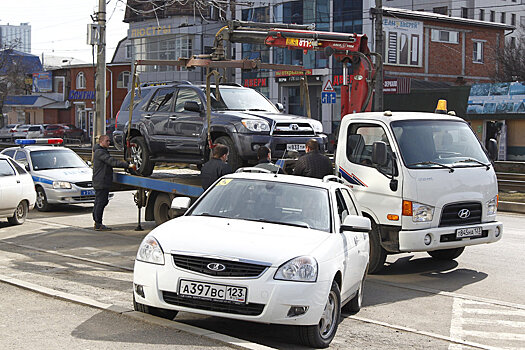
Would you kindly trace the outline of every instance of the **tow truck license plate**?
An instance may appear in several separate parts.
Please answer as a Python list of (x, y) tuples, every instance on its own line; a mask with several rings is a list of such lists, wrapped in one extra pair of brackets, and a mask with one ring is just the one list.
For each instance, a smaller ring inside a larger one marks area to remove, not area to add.
[(81, 196), (94, 196), (95, 194), (95, 190), (82, 190), (81, 192)]
[(305, 151), (305, 144), (287, 144), (287, 148), (286, 146), (287, 151)]
[(238, 303), (246, 303), (247, 288), (243, 287), (239, 287), (194, 281), (185, 280), (181, 280), (179, 286), (179, 295), (187, 297), (202, 299), (206, 299), (219, 300)]
[(456, 232), (456, 238), (476, 237), (482, 235), (482, 228), (480, 227), (474, 227), (472, 228), (467, 228), (457, 229)]

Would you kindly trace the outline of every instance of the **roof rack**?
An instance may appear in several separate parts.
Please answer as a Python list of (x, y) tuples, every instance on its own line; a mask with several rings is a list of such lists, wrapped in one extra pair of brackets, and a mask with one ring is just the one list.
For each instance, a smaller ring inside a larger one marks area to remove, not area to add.
[(334, 175), (327, 175), (323, 177), (322, 181), (326, 183), (327, 183), (331, 181), (343, 184), (343, 180), (340, 178)]
[(141, 84), (141, 87), (156, 86), (162, 85), (179, 84), (184, 84), (193, 85), (190, 81), (182, 80), (180, 81), (167, 81), (149, 82), (145, 82)]

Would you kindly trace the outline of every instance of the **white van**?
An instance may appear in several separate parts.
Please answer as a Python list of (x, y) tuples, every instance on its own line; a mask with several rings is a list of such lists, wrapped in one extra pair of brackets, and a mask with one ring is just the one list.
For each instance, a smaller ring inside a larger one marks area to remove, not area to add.
[[(336, 172), (352, 188), (365, 216), (372, 220), (370, 263), (369, 272), (377, 272), (383, 267), (387, 254), (406, 252), (426, 251), (434, 258), (444, 260), (456, 259), (463, 251), (465, 246), (498, 241), (502, 237), (503, 225), (496, 220), (498, 193), (496, 174), (489, 158), (468, 124), (463, 119), (447, 114), (408, 112), (386, 112), (355, 113), (345, 116), (341, 122), (336, 153)], [(491, 155), (496, 151), (495, 140), (491, 145)]]

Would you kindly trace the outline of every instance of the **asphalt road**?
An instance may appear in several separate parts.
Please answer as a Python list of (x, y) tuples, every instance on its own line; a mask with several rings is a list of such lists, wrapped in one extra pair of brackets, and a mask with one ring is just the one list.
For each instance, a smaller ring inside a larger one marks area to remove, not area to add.
[[(331, 349), (466, 349), (525, 348), (525, 279), (523, 251), (525, 247), (522, 237), (525, 217), (514, 214), (500, 214), (499, 218), (504, 224), (503, 240), (494, 244), (470, 247), (454, 262), (437, 262), (422, 253), (388, 256), (388, 265), (381, 274), (369, 276), (366, 282), (363, 308), (357, 315), (344, 315)], [(49, 213), (31, 212), (28, 220), (24, 225), (16, 227), (0, 222), (0, 276), (29, 282), (55, 291), (69, 293), (114, 306), (128, 312), (132, 309), (131, 271), (138, 244), (147, 232), (154, 227), (153, 223), (143, 223), (144, 231), (135, 231), (137, 214), (131, 192), (117, 193), (106, 210), (104, 222), (115, 229), (110, 232), (96, 232), (92, 230), (91, 206), (65, 207)], [(180, 313), (174, 321), (161, 321), (172, 325), (183, 324), (190, 325), (275, 348), (302, 349), (294, 343), (293, 327), (256, 324), (184, 313)], [(15, 296), (15, 300), (0, 299), (0, 307), (5, 310), (0, 321), (0, 326), (12, 317), (23, 317), (24, 301)], [(63, 338), (71, 337), (71, 325), (78, 324), (78, 319), (69, 320), (65, 311), (62, 317), (56, 317), (65, 323)], [(54, 319), (53, 308), (40, 310)], [(142, 348), (145, 343), (128, 343), (128, 347)], [(74, 310), (78, 305), (60, 301), (66, 311), (69, 304)], [(88, 348), (107, 348), (104, 344), (94, 343)], [(22, 305), (18, 310), (7, 306), (18, 302)], [(122, 319), (116, 316), (114, 324), (119, 325)], [(5, 339), (0, 332), (0, 346)], [(147, 321), (143, 327), (150, 327)]]

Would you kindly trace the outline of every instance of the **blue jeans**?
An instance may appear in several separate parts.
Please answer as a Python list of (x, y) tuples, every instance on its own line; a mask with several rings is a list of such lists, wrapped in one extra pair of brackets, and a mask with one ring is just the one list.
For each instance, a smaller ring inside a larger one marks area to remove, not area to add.
[(93, 218), (97, 226), (101, 225), (102, 223), (103, 212), (109, 201), (109, 189), (95, 189), (95, 201), (93, 209)]

